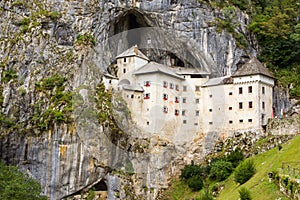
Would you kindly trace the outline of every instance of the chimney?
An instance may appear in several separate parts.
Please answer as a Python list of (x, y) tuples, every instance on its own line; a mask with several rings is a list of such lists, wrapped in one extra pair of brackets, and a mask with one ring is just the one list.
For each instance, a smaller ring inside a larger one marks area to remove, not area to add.
[(134, 48), (134, 52), (137, 56), (138, 54), (138, 48), (136, 44)]

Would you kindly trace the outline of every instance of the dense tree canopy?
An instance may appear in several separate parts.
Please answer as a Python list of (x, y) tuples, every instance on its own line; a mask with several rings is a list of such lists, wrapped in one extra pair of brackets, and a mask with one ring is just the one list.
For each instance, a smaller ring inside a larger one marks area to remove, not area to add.
[(4, 165), (4, 164), (1, 160), (0, 163), (0, 199), (5, 200), (41, 200), (48, 199), (44, 196), (40, 195), (41, 191), (41, 188), (40, 184), (26, 174), (23, 174), (17, 167)]
[(255, 35), (258, 40), (261, 51), (258, 59), (267, 64), (267, 65), (278, 79), (278, 80), (281, 85), (290, 87), (290, 93), (292, 97), (300, 98), (300, 21), (299, 23), (300, 15), (300, 0), (229, 0), (228, 3), (221, 2), (219, 6), (223, 7), (234, 6), (248, 13), (251, 18), (251, 21), (249, 25), (249, 30)]

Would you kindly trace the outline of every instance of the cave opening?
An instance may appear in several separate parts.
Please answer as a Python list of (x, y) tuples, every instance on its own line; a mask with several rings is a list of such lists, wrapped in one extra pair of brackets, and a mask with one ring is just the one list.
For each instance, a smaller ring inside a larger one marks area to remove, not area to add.
[[(146, 15), (146, 14), (140, 12), (134, 9), (134, 10), (127, 11), (126, 13), (116, 19), (114, 24), (114, 28), (112, 34), (113, 35), (134, 29), (146, 27), (151, 27), (151, 21)], [(126, 37), (128, 45), (128, 47), (130, 47), (136, 44), (140, 45), (143, 38), (142, 37), (142, 32), (136, 31), (132, 31), (127, 34)]]
[(105, 180), (102, 180), (93, 186), (95, 191), (107, 191), (107, 186), (105, 182), (103, 181)]

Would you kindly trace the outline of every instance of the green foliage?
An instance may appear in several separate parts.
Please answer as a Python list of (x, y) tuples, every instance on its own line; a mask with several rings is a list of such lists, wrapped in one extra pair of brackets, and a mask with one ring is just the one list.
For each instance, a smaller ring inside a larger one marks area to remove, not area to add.
[(238, 192), (239, 192), (240, 199), (243, 200), (251, 200), (252, 199), (251, 196), (250, 192), (247, 188), (243, 187), (241, 188), (240, 188)]
[(52, 90), (56, 87), (60, 89), (61, 90), (65, 88), (62, 88), (63, 85), (66, 80), (66, 78), (58, 75), (53, 75), (52, 77), (46, 78), (42, 80), (42, 81), (35, 84), (37, 90), (43, 91), (48, 90)]
[(242, 152), (243, 151), (237, 150), (234, 151), (227, 156), (226, 155), (225, 160), (231, 163), (233, 168), (236, 168), (240, 162), (244, 160), (244, 156)]
[(202, 174), (204, 170), (203, 169), (200, 165), (194, 165), (193, 161), (190, 165), (186, 165), (182, 170), (181, 168), (181, 173), (180, 178), (182, 179), (186, 179), (186, 180), (192, 177), (197, 176)]
[(90, 188), (88, 195), (86, 199), (89, 200), (93, 200), (95, 197), (95, 190), (93, 187), (91, 190)]
[(34, 114), (32, 118), (32, 122), (36, 125), (39, 130), (42, 131), (48, 130), (53, 123), (70, 123), (72, 120), (71, 115), (73, 110), (72, 105), (72, 98), (73, 92), (65, 92), (64, 89), (65, 89), (64, 85), (66, 78), (58, 75), (54, 75), (48, 78), (45, 78), (35, 84), (36, 90), (47, 94), (50, 104), (47, 109), (43, 108), (43, 101), (37, 103), (34, 107)]
[(4, 83), (8, 83), (10, 80), (18, 78), (17, 72), (14, 70), (10, 69), (8, 70), (4, 70), (2, 73), (2, 82)]
[(201, 195), (200, 196), (195, 198), (195, 200), (214, 200), (214, 197), (210, 194), (205, 193), (201, 193)]
[(249, 180), (255, 173), (256, 171), (253, 160), (246, 160), (239, 164), (239, 166), (235, 169), (234, 176), (234, 180), (238, 183), (243, 184)]
[(78, 35), (77, 38), (76, 43), (80, 45), (95, 45), (96, 43), (96, 41), (90, 33), (85, 33), (81, 35)]
[(210, 171), (210, 178), (218, 181), (222, 181), (229, 177), (232, 172), (233, 168), (231, 162), (228, 162), (223, 160), (219, 160), (217, 161), (212, 163)]
[(24, 6), (25, 4), (26, 3), (22, 0), (17, 0), (13, 2), (12, 5), (13, 6)]
[(197, 175), (193, 176), (189, 178), (186, 180), (187, 184), (189, 187), (190, 188), (194, 191), (198, 191), (202, 189), (203, 185), (203, 181), (201, 176), (200, 175)]
[(253, 13), (255, 13), (249, 26), (250, 31), (256, 34), (257, 38), (262, 49), (261, 54), (259, 58), (268, 65), (268, 66), (275, 74), (275, 76), (279, 78), (279, 83), (288, 82), (288, 84), (292, 84), (295, 86), (290, 91), (290, 95), (295, 98), (300, 98), (300, 87), (299, 85), (300, 73), (298, 69), (300, 65), (300, 25), (298, 15), (299, 17), (299, 2), (290, 0), (275, 1), (259, 0), (254, 0)]
[(50, 13), (50, 17), (52, 20), (56, 20), (60, 18), (61, 18), (62, 14), (56, 11), (54, 11)]
[(18, 200), (41, 200), (48, 199), (44, 196), (40, 196), (41, 190), (41, 186), (34, 179), (30, 178), (27, 174), (23, 174), (17, 167), (13, 166), (6, 166), (1, 160), (0, 165), (0, 199), (7, 200), (11, 199)]

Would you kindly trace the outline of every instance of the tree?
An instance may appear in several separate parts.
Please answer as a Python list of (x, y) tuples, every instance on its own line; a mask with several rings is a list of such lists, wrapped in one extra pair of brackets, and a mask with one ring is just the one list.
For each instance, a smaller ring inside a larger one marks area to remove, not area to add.
[(225, 160), (229, 162), (231, 162), (233, 168), (236, 168), (240, 162), (244, 160), (244, 156), (242, 152), (243, 151), (237, 150), (234, 151), (225, 157)]
[(212, 164), (210, 171), (210, 178), (214, 179), (218, 181), (222, 181), (226, 179), (231, 173), (233, 168), (231, 163), (223, 160), (219, 160), (213, 163)]
[(26, 174), (23, 174), (17, 167), (13, 166), (8, 166), (3, 163), (3, 161), (0, 161), (0, 199), (7, 200), (13, 199), (14, 200), (41, 200), (48, 199), (44, 196), (40, 195), (41, 191), (41, 187), (40, 184)]
[(246, 182), (255, 174), (256, 170), (254, 165), (253, 160), (246, 160), (239, 164), (239, 166), (235, 169), (234, 176), (234, 180), (238, 183), (242, 184)]
[(191, 178), (187, 179), (187, 183), (190, 188), (194, 191), (198, 191), (202, 189), (203, 187), (203, 181), (201, 176), (199, 175), (195, 175), (197, 176), (189, 177)]
[(243, 200), (251, 200), (252, 199), (251, 196), (250, 191), (244, 187), (243, 187), (238, 191), (239, 193), (240, 199)]

